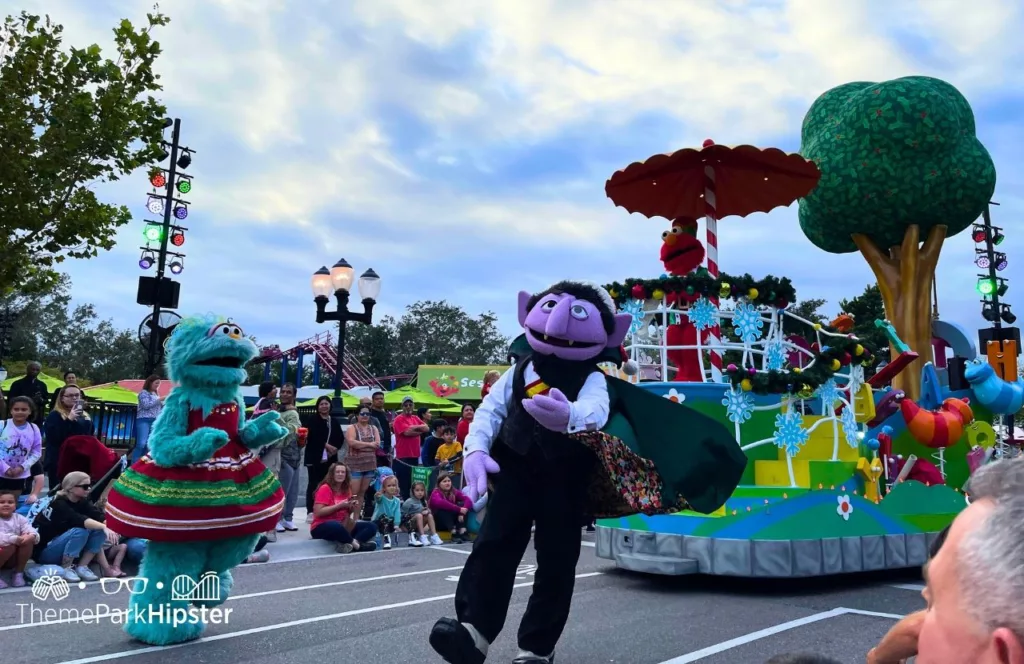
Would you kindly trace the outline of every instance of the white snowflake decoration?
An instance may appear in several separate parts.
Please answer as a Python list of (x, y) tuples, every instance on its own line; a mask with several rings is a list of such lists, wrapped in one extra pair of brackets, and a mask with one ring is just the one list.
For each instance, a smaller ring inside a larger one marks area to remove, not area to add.
[(726, 392), (721, 404), (726, 407), (728, 419), (734, 423), (744, 423), (750, 419), (754, 410), (754, 398), (747, 392), (733, 388)]
[(786, 364), (787, 356), (783, 343), (779, 339), (773, 338), (766, 346), (764, 355), (765, 361), (765, 368), (770, 371), (773, 370), (782, 370)]
[(841, 393), (837, 386), (836, 382), (833, 378), (829, 378), (819, 386), (814, 395), (822, 400), (823, 407), (823, 411), (831, 411), (834, 405), (841, 397)]
[(631, 315), (632, 319), (629, 329), (628, 334), (634, 335), (642, 329), (644, 319), (643, 302), (637, 299), (633, 299), (619, 307), (620, 311)]
[(764, 321), (760, 313), (754, 306), (749, 303), (744, 302), (737, 305), (733, 314), (733, 323), (738, 337), (746, 344), (751, 344), (757, 341), (761, 338), (764, 325)]
[(850, 367), (849, 380), (847, 384), (851, 398), (856, 397), (862, 386), (865, 382), (864, 373), (864, 368), (858, 365)]
[(859, 429), (852, 406), (844, 408), (841, 414), (840, 419), (842, 426), (845, 439), (848, 445), (852, 448), (857, 448), (860, 442)]
[(774, 440), (777, 447), (784, 449), (788, 456), (792, 457), (799, 453), (801, 447), (806, 444), (810, 434), (808, 430), (803, 427), (803, 415), (797, 411), (791, 410), (785, 414), (777, 414), (775, 419), (776, 429)]
[(717, 324), (718, 309), (707, 298), (701, 297), (689, 306), (687, 313), (689, 320), (694, 326), (699, 331), (712, 328)]

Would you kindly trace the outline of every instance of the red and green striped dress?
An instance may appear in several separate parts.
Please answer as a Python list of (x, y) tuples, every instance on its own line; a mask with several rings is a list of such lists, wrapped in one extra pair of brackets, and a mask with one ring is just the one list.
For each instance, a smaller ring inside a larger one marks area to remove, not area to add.
[(122, 474), (109, 493), (106, 510), (108, 527), (124, 537), (139, 537), (157, 541), (185, 542), (211, 540), (264, 533), (275, 528), (284, 504), (284, 493), (278, 481), (254, 453), (242, 444), (239, 435), (239, 411), (236, 402), (218, 405), (205, 419), (201, 409), (192, 409), (189, 414), (187, 434), (203, 427), (219, 429), (229, 434), (229, 442), (203, 462), (184, 466), (166, 467), (156, 465), (148, 453)]

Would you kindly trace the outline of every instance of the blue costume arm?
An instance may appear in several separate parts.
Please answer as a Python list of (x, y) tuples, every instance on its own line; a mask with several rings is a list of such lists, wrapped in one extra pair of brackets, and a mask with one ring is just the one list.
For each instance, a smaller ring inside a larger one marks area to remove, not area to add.
[(249, 421), (245, 421), (245, 413), (244, 402), (239, 398), (240, 424), (240, 437), (242, 442), (247, 448), (255, 450), (276, 442), (288, 434), (288, 430), (279, 424), (280, 414), (275, 411), (269, 411)]
[(164, 407), (154, 424), (148, 443), (150, 456), (157, 465), (167, 467), (179, 466), (198, 463), (210, 458), (216, 450), (228, 443), (228, 434), (221, 430), (208, 427), (202, 427), (187, 435), (190, 405), (183, 389), (176, 389), (168, 396)]

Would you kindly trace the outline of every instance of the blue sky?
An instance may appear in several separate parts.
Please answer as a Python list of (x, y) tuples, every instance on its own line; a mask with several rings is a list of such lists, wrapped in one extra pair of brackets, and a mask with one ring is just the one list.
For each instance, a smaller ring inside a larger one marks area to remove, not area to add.
[[(418, 299), (446, 299), (474, 313), (495, 310), (504, 332), (515, 333), (515, 294), (565, 277), (607, 281), (662, 273), (657, 254), (664, 221), (626, 213), (604, 197), (604, 180), (628, 163), (704, 141), (798, 149), (800, 119), (817, 95), (840, 83), (922, 74), (947, 79), (965, 94), (975, 109), (979, 134), (998, 166), (996, 223), (1006, 226), (1011, 276), (1024, 258), (1024, 172), (1018, 159), (1023, 131), (1024, 48), (1019, 38), (1024, 18), (1013, 0), (974, 0), (968, 13), (957, 0), (688, 2), (497, 0), (369, 0), (365, 2), (242, 0), (172, 0), (161, 6), (173, 21), (156, 35), (166, 50), (157, 63), (171, 115), (182, 118), (184, 143), (196, 150), (181, 296), (181, 313), (210, 311), (232, 316), (263, 343), (287, 346), (318, 331), (309, 286), (311, 272), (344, 256), (360, 272), (372, 266), (384, 283), (377, 311), (394, 315)], [(720, 223), (720, 265), (725, 272), (789, 276), (801, 298), (824, 297), (834, 315), (840, 299), (858, 294), (874, 277), (859, 254), (832, 256), (813, 247), (798, 230), (795, 207)], [(147, 311), (134, 303), (147, 181), (143, 172), (100, 190), (101, 198), (131, 206), (137, 220), (120, 233), (117, 248), (94, 259), (67, 263), (78, 301), (88, 301), (121, 326), (136, 326)], [(111, 46), (110, 29), (121, 17), (142, 20), (152, 0), (85, 2), (38, 0), (25, 5), (66, 25), (67, 44)], [(937, 272), (942, 316), (973, 330), (983, 325), (974, 289), (973, 242), (965, 233), (946, 242)], [(1024, 281), (1007, 294), (1024, 316)]]

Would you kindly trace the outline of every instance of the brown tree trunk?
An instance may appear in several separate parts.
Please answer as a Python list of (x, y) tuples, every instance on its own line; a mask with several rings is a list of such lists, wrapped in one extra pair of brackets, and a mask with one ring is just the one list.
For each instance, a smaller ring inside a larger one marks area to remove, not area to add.
[[(920, 227), (911, 224), (906, 230), (902, 244), (890, 248), (887, 255), (867, 236), (855, 233), (852, 238), (875, 274), (888, 318), (902, 341), (921, 356), (893, 380), (893, 387), (905, 392), (908, 398), (916, 400), (920, 397), (920, 375), (923, 364), (932, 360), (931, 338), (931, 293), (935, 270), (947, 230), (946, 226), (936, 226), (931, 229), (925, 242), (920, 246)], [(891, 347), (891, 358), (899, 354)]]

